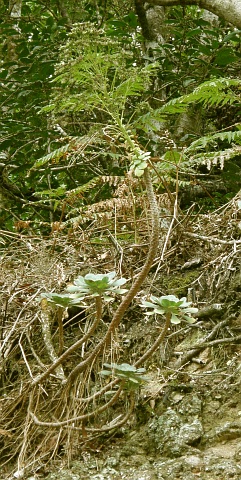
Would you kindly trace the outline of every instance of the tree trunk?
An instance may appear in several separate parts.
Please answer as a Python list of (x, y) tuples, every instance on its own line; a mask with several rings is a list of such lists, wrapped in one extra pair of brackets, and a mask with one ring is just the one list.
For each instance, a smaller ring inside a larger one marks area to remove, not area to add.
[(11, 18), (15, 18), (19, 19), (21, 18), (22, 0), (9, 0), (9, 13)]
[(151, 5), (166, 6), (171, 6), (180, 5), (184, 6), (191, 5), (196, 5), (211, 12), (236, 26), (236, 27), (241, 28), (241, 0), (151, 0), (148, 3)]

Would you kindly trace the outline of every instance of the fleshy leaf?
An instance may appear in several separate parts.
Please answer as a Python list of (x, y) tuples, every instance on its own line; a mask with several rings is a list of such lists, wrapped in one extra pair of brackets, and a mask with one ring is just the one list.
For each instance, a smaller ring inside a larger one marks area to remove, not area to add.
[(40, 297), (42, 298), (46, 298), (48, 301), (53, 303), (64, 308), (68, 308), (69, 306), (76, 305), (81, 305), (84, 297), (79, 295), (64, 294), (48, 293), (42, 293)]
[(141, 306), (152, 310), (146, 312), (146, 315), (153, 315), (151, 314), (164, 315), (171, 314), (171, 323), (175, 324), (179, 324), (183, 320), (193, 323), (196, 320), (189, 316), (189, 313), (195, 313), (199, 310), (194, 307), (190, 307), (191, 303), (186, 301), (186, 297), (183, 297), (179, 300), (175, 295), (169, 295), (158, 297), (151, 295), (150, 297), (151, 303), (150, 301), (142, 300)]
[(172, 314), (171, 319), (171, 323), (176, 324), (177, 324), (181, 323), (181, 319), (174, 314)]

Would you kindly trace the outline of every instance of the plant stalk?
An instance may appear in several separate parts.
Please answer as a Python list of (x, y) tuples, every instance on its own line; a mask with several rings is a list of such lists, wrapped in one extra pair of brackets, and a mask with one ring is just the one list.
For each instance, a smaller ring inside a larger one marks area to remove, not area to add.
[(92, 352), (86, 359), (78, 364), (71, 372), (67, 380), (68, 383), (72, 383), (78, 374), (81, 372), (98, 356), (105, 346), (110, 340), (112, 335), (119, 325), (125, 313), (147, 276), (152, 266), (154, 260), (157, 254), (159, 243), (159, 215), (158, 206), (152, 184), (150, 173), (147, 167), (144, 172), (144, 178), (146, 186), (147, 195), (150, 207), (152, 226), (152, 233), (150, 239), (150, 243), (147, 258), (139, 274), (128, 292), (117, 309), (113, 318), (105, 335)]

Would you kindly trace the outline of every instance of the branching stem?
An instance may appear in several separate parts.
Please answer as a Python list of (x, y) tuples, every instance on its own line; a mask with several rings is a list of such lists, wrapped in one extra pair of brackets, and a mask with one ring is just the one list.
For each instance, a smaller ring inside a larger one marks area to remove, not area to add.
[(96, 313), (96, 317), (92, 325), (88, 331), (83, 337), (70, 347), (51, 365), (44, 373), (40, 375), (34, 380), (32, 385), (34, 386), (41, 383), (44, 380), (61, 364), (68, 358), (70, 354), (71, 354), (78, 349), (81, 345), (87, 341), (89, 337), (93, 334), (100, 322), (102, 314), (102, 301), (101, 297), (96, 297), (95, 299)]
[(171, 313), (167, 313), (166, 315), (166, 319), (165, 324), (160, 334), (157, 338), (155, 342), (153, 344), (138, 360), (134, 365), (136, 367), (138, 367), (152, 355), (156, 350), (163, 340), (164, 339), (169, 327), (170, 327), (171, 319)]
[(151, 212), (152, 224), (152, 231), (149, 249), (147, 257), (142, 269), (128, 292), (117, 309), (113, 318), (105, 335), (92, 352), (85, 360), (81, 362), (73, 369), (68, 378), (68, 383), (71, 384), (77, 376), (80, 373), (98, 356), (105, 346), (109, 343), (111, 336), (119, 325), (125, 313), (147, 276), (149, 272), (157, 253), (159, 242), (159, 214), (158, 207), (153, 188), (150, 173), (147, 167), (144, 172), (144, 179)]

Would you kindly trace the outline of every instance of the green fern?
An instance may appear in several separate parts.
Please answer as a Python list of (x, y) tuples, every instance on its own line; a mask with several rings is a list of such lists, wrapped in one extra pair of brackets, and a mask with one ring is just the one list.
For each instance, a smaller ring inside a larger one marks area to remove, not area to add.
[(41, 167), (49, 163), (58, 163), (61, 158), (68, 152), (70, 148), (70, 144), (68, 144), (61, 147), (42, 157), (35, 162), (31, 169), (31, 170), (40, 168)]
[(76, 151), (81, 152), (85, 149), (87, 145), (91, 145), (94, 141), (95, 136), (84, 136), (80, 137), (71, 137), (69, 143), (57, 149), (53, 150), (53, 151), (37, 160), (31, 168), (31, 170), (39, 168), (49, 163), (58, 163), (61, 159), (66, 157), (66, 154), (71, 153), (76, 153)]
[(146, 132), (149, 130), (158, 131), (160, 127), (160, 123), (165, 121), (168, 115), (179, 114), (184, 113), (191, 104), (200, 103), (204, 105), (204, 107), (213, 106), (223, 106), (227, 104), (232, 104), (236, 102), (240, 103), (240, 94), (233, 91), (232, 87), (241, 88), (241, 83), (240, 79), (219, 78), (204, 82), (200, 85), (191, 93), (171, 100), (160, 108), (155, 110), (151, 109), (145, 114), (139, 117), (136, 122), (136, 127), (142, 128)]
[(37, 191), (33, 194), (37, 197), (43, 197), (45, 196), (49, 198), (53, 198), (56, 199), (61, 197), (65, 195), (66, 193), (66, 185), (62, 184), (64, 185), (60, 185), (58, 188), (54, 189), (48, 189), (40, 191)]
[(48, 107), (44, 107), (42, 112), (53, 111), (57, 112), (92, 113), (95, 109), (108, 115), (115, 121), (117, 117), (122, 116), (129, 98), (139, 96), (149, 87), (151, 77), (155, 75), (159, 66), (155, 63), (142, 67), (135, 64), (133, 57), (133, 52), (129, 49), (123, 49), (123, 44), (115, 38), (111, 38), (101, 29), (97, 30), (90, 24), (85, 23), (73, 27), (67, 42), (60, 50), (59, 63), (56, 68), (56, 77), (52, 80), (56, 86), (51, 103)]
[(84, 184), (79, 186), (76, 188), (66, 192), (66, 195), (68, 199), (75, 197), (77, 197), (87, 192), (97, 185), (99, 183), (102, 181), (102, 177), (101, 176), (97, 177), (99, 176), (93, 178)]
[[(89, 25), (89, 31), (85, 24), (83, 33), (79, 34), (82, 26), (74, 27), (68, 43), (62, 48), (60, 58), (57, 75), (54, 80), (56, 87), (51, 104), (48, 108), (64, 115), (69, 112), (76, 113), (92, 124), (96, 137), (88, 143), (96, 146), (100, 141), (100, 128), (104, 125), (110, 136), (110, 140), (101, 139), (101, 149), (104, 155), (119, 159), (120, 155), (131, 163), (134, 171), (137, 175), (142, 173), (147, 164), (146, 160), (139, 162), (147, 152), (141, 151), (135, 139), (136, 128), (146, 132), (151, 131), (159, 131), (161, 122), (165, 122), (168, 116), (185, 112), (191, 104), (201, 104), (205, 107), (232, 104), (240, 100), (240, 87), (241, 83), (239, 79), (218, 78), (207, 81), (198, 86), (193, 92), (171, 100), (158, 109), (152, 109), (145, 100), (144, 92), (150, 87), (152, 78), (156, 75), (159, 65), (154, 63), (143, 68), (136, 66), (128, 51), (123, 51), (117, 40), (107, 38), (101, 30), (97, 32)], [(177, 161), (178, 166), (184, 169), (199, 162), (215, 162), (215, 158), (220, 154), (220, 164), (232, 154), (234, 146), (226, 155), (218, 151), (221, 142), (235, 143), (240, 144), (241, 130), (221, 132), (205, 136), (195, 141), (182, 152), (181, 159)], [(49, 162), (57, 162), (66, 155), (76, 154), (76, 148), (82, 151), (81, 140), (77, 139), (35, 162), (34, 168), (38, 168)], [(95, 178), (84, 184), (66, 195), (79, 195), (88, 190), (99, 181)], [(171, 170), (176, 168), (176, 164), (171, 168), (167, 167), (165, 174), (172, 176)], [(109, 146), (117, 141), (119, 152)], [(133, 97), (142, 97), (136, 106)], [(165, 159), (169, 165), (177, 162)], [(99, 118), (103, 125), (92, 119)]]
[(212, 135), (204, 136), (199, 139), (192, 142), (190, 146), (189, 147), (185, 149), (185, 153), (188, 154), (201, 149), (206, 149), (208, 146), (213, 145), (218, 145), (218, 141), (225, 142), (225, 141), (229, 143), (234, 142), (241, 144), (241, 130), (237, 131), (231, 131), (219, 132)]
[(233, 91), (231, 87), (240, 87), (241, 83), (240, 79), (234, 79), (220, 78), (204, 82), (200, 85), (191, 93), (172, 100), (170, 101), (158, 110), (161, 113), (171, 114), (180, 113), (184, 112), (190, 104), (195, 103), (202, 103), (205, 107), (212, 106), (222, 106), (228, 103), (232, 104), (240, 101), (240, 95), (238, 95)]
[[(146, 90), (151, 77), (155, 74), (158, 67), (156, 63), (143, 68), (133, 67), (126, 68), (120, 58), (120, 53), (110, 53), (107, 55), (89, 51), (84, 56), (81, 60), (76, 60), (76, 63), (63, 68), (63, 72), (55, 78), (54, 82), (58, 84), (66, 84), (64, 95), (61, 90), (61, 96), (56, 95), (55, 111), (59, 112), (63, 111), (74, 112), (84, 111), (89, 113), (97, 108), (106, 113), (115, 119), (124, 110), (128, 97), (139, 96)], [(51, 105), (51, 110), (53, 109), (53, 105)]]
[(189, 165), (198, 165), (202, 164), (207, 166), (209, 171), (213, 165), (219, 166), (221, 170), (224, 168), (224, 163), (229, 160), (241, 154), (241, 147), (235, 146), (233, 148), (211, 152), (199, 153), (195, 155), (190, 156), (189, 161), (185, 162), (183, 169), (187, 168), (188, 170)]

